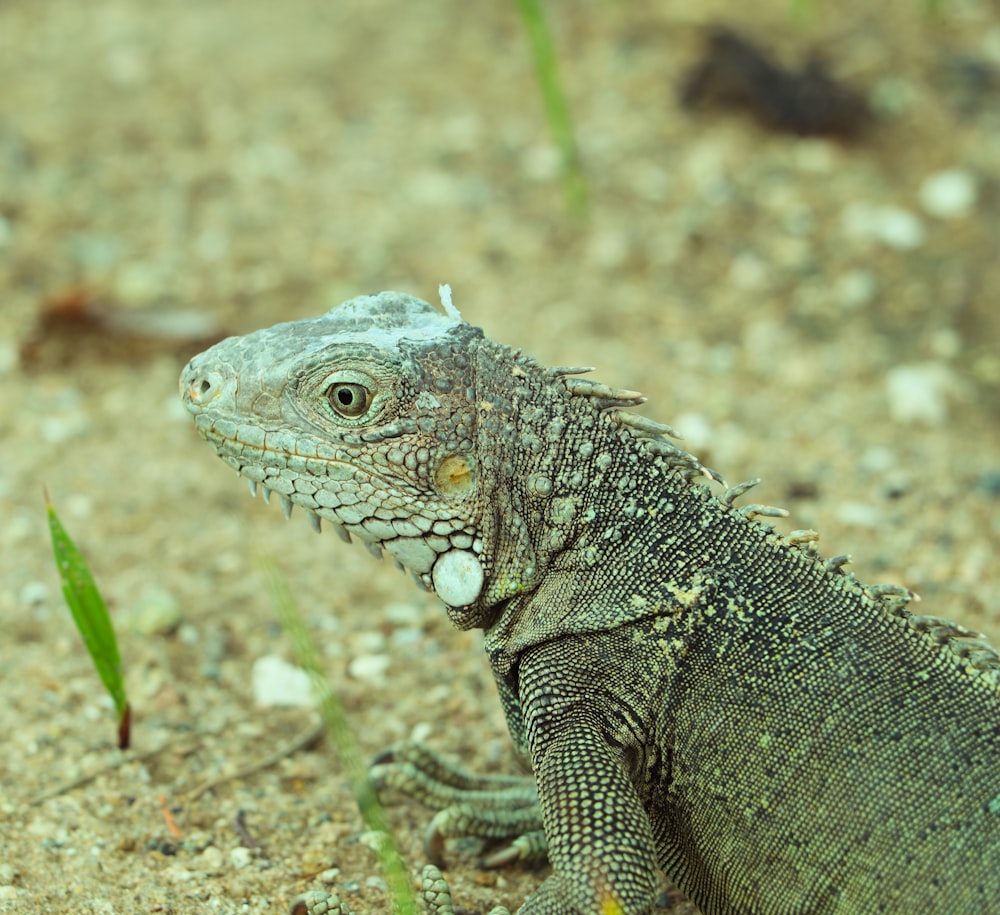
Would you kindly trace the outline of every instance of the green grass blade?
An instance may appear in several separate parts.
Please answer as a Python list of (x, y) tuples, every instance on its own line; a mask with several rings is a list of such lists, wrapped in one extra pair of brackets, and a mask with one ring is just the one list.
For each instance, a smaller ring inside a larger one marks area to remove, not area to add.
[(130, 741), (130, 710), (122, 674), (122, 665), (114, 630), (105, 604), (86, 562), (62, 524), (51, 502), (46, 495), (47, 512), (54, 558), (61, 578), (63, 594), (87, 650), (104, 685), (114, 702), (119, 722), (119, 747), (126, 750)]
[(555, 52), (551, 36), (540, 3), (536, 0), (516, 0), (526, 29), (550, 131), (560, 153), (566, 198), (570, 211), (577, 215), (583, 215), (587, 208), (587, 189), (578, 148), (574, 134), (571, 117), (558, 74)]
[(367, 774), (367, 766), (362, 751), (340, 702), (322, 668), (316, 647), (297, 606), (286, 579), (273, 561), (265, 561), (262, 569), (267, 587), (283, 628), (290, 639), (297, 662), (308, 675), (318, 698), (318, 709), (346, 773), (366, 828), (385, 837), (379, 843), (378, 854), (395, 910), (400, 915), (417, 915), (417, 904), (410, 878), (389, 828), (389, 824)]

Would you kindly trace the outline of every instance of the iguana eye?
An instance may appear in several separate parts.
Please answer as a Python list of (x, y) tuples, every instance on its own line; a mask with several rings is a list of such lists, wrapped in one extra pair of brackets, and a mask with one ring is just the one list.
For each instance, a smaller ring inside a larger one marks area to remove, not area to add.
[(338, 382), (333, 384), (326, 390), (325, 395), (334, 411), (345, 418), (356, 418), (362, 416), (369, 408), (373, 399), (373, 393), (368, 388), (361, 384), (350, 382)]

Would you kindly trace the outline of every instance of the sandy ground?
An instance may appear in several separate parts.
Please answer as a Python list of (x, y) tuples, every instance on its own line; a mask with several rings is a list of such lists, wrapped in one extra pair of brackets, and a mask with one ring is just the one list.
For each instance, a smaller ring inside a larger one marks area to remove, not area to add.
[[(729, 4), (575, 2), (550, 6), (592, 201), (585, 220), (568, 215), (521, 25), (511, 4), (225, 0), (213, 2), (16, 1), (0, 4), (0, 633), (0, 910), (30, 913), (282, 912), (296, 892), (332, 884), (363, 914), (387, 910), (382, 880), (332, 749), (322, 744), (194, 798), (196, 788), (263, 757), (310, 724), (306, 710), (254, 707), (250, 671), (263, 655), (291, 656), (259, 577), (260, 558), (274, 557), (295, 586), (367, 754), (413, 733), (485, 770), (512, 767), (502, 716), (476, 634), (452, 632), (441, 608), (387, 565), (256, 502), (197, 438), (176, 397), (176, 378), (191, 346), (144, 348), (74, 333), (60, 340), (36, 328), (44, 303), (93, 300), (123, 313), (194, 311), (234, 333), (319, 312), (356, 293), (395, 287), (433, 300), (439, 282), (449, 282), (465, 318), (550, 363), (599, 366), (596, 378), (649, 393), (648, 415), (677, 425), (693, 449), (731, 481), (764, 476), (757, 499), (790, 508), (789, 528), (818, 528), (825, 554), (851, 552), (863, 580), (901, 582), (923, 595), (921, 608), (1000, 636), (1000, 308), (1000, 12), (990, 2), (942, 2), (943, 15), (928, 18), (917, 1), (816, 3), (805, 17), (778, 1), (759, 3), (752, 19), (733, 19)], [(878, 128), (853, 145), (769, 133), (744, 116), (681, 111), (675, 87), (699, 53), (702, 24), (723, 20), (748, 29), (790, 61), (817, 47), (838, 73), (870, 93), (881, 113)], [(43, 485), (88, 556), (116, 619), (135, 713), (134, 748), (124, 758), (114, 747), (113, 717), (63, 605), (46, 538)], [(518, 904), (544, 874), (515, 868), (483, 874), (456, 853), (450, 875), (465, 912)], [(408, 863), (419, 866), (425, 810), (404, 802), (390, 810)], [(239, 811), (259, 848), (250, 849), (232, 824)], [(33, 367), (21, 365), (21, 344), (32, 339)]]

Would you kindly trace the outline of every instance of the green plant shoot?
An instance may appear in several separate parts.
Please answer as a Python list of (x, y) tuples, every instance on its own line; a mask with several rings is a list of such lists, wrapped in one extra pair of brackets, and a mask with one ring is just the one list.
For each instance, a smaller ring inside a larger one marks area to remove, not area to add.
[(267, 586), (282, 626), (290, 640), (298, 664), (308, 675), (316, 695), (318, 710), (345, 770), (366, 828), (379, 836), (377, 851), (396, 913), (400, 915), (417, 915), (418, 910), (413, 888), (400, 854), (391, 834), (386, 817), (367, 774), (367, 767), (359, 744), (349, 724), (345, 711), (322, 668), (315, 644), (304, 622), (286, 579), (273, 561), (265, 561), (262, 569)]
[(125, 689), (120, 655), (112, 623), (105, 604), (86, 562), (62, 524), (46, 493), (47, 512), (54, 558), (61, 578), (63, 594), (86, 648), (105, 687), (113, 700), (118, 717), (118, 744), (120, 749), (127, 749), (130, 743), (130, 726), (131, 712)]
[(568, 205), (573, 214), (582, 215), (587, 209), (587, 190), (568, 106), (561, 85), (557, 69), (556, 56), (551, 36), (538, 0), (516, 0), (527, 32), (550, 131), (561, 156), (563, 179)]

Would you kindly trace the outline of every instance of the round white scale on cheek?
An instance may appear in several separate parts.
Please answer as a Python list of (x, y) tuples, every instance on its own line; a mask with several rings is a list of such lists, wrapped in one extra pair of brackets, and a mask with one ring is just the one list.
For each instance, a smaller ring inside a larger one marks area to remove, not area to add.
[(463, 550), (451, 550), (438, 557), (432, 571), (432, 580), (434, 589), (440, 599), (450, 606), (459, 607), (473, 603), (480, 595), (484, 581), (484, 573), (481, 563), (473, 553)]

